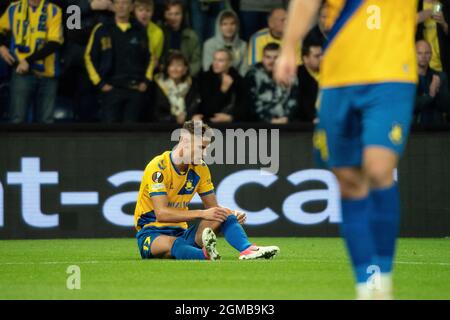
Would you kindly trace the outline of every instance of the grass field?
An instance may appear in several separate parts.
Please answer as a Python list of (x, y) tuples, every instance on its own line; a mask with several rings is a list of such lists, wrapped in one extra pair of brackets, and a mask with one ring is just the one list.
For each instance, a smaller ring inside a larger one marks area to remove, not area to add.
[[(58, 240), (18, 240), (0, 241), (0, 299), (353, 299), (353, 283), (343, 244), (339, 238), (254, 238), (254, 242), (260, 245), (277, 244), (282, 250), (277, 259), (266, 261), (238, 261), (235, 253), (221, 237), (218, 245), (223, 258), (220, 262), (199, 261), (149, 260), (141, 261), (134, 239)], [(450, 299), (450, 239), (401, 239), (399, 243), (395, 276), (397, 299)], [(71, 265), (78, 265), (81, 271), (81, 290), (70, 290), (66, 288), (67, 268)]]

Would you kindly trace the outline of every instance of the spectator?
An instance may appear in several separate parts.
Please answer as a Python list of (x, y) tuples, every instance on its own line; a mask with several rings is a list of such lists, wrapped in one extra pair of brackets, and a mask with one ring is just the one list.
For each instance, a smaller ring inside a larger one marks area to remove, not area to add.
[(322, 55), (322, 43), (318, 42), (304, 42), (302, 50), (302, 56), (303, 64), (298, 69), (298, 84), (299, 84), (297, 100), (297, 110), (296, 119), (305, 122), (313, 122), (316, 117), (316, 102), (318, 93), (320, 64)]
[(450, 39), (448, 22), (450, 18), (450, 6), (448, 2), (441, 2), (433, 0), (419, 0), (419, 7), (417, 35), (417, 40), (426, 40), (431, 45), (432, 51), (432, 59), (430, 63), (431, 68), (439, 72), (443, 71), (448, 75), (450, 71)]
[(240, 112), (242, 97), (244, 93), (243, 84), (243, 79), (233, 67), (232, 62), (233, 57), (231, 52), (226, 49), (217, 49), (213, 55), (213, 62), (210, 70), (201, 74), (200, 81), (200, 89), (201, 103), (198, 112), (192, 119), (215, 122), (231, 122), (234, 120), (241, 120), (238, 114)]
[(445, 122), (450, 110), (450, 93), (448, 87), (448, 80), (447, 75), (443, 72), (439, 72), (431, 68), (430, 64), (432, 60), (432, 50), (430, 45), (424, 40), (419, 40), (416, 44), (416, 48), (418, 60), (419, 82), (417, 89), (417, 97), (415, 107), (415, 122), (423, 124), (441, 124)]
[[(281, 44), (287, 13), (284, 8), (276, 8), (271, 11), (268, 20), (268, 28), (264, 28), (253, 35), (250, 40), (249, 46), (248, 63), (250, 66), (255, 64), (261, 62), (263, 55), (263, 49), (266, 45), (270, 43), (274, 43)], [(301, 64), (301, 49), (299, 41), (298, 52), (298, 63)]]
[(165, 41), (164, 42), (163, 57), (167, 58), (172, 51), (175, 50), (179, 51), (186, 56), (189, 65), (189, 69), (192, 76), (196, 76), (201, 69), (201, 46), (198, 37), (194, 31), (186, 26), (185, 19), (185, 14), (183, 10), (183, 2), (179, 0), (168, 0), (165, 5), (164, 15), (165, 21), (163, 27), (164, 37)]
[(231, 51), (233, 59), (232, 58), (233, 67), (244, 77), (248, 69), (247, 56), (247, 43), (239, 38), (239, 20), (236, 14), (232, 10), (222, 11), (217, 19), (216, 28), (216, 33), (214, 37), (205, 42), (203, 52), (203, 70), (205, 71), (209, 70), (213, 60), (213, 56), (216, 50), (224, 48)]
[[(26, 122), (28, 106), (34, 101), (36, 105), (36, 118), (39, 123), (52, 123), (54, 106), (58, 83), (56, 78), (59, 74), (59, 62), (56, 54), (63, 42), (62, 29), (62, 13), (60, 8), (46, 0), (21, 0), (11, 4), (0, 18), (0, 55), (8, 64), (14, 67), (11, 84), (10, 122), (15, 123)], [(8, 49), (6, 33), (11, 33), (13, 45)], [(11, 30), (10, 25), (19, 26)]]
[(250, 69), (246, 77), (250, 98), (250, 108), (252, 108), (253, 114), (258, 121), (262, 121), (274, 124), (283, 124), (288, 123), (296, 112), (296, 101), (298, 86), (298, 82), (295, 80), (290, 88), (284, 88), (276, 84), (272, 74), (276, 60), (279, 56), (280, 46), (276, 43), (269, 43), (264, 48), (262, 62), (257, 64)]
[(154, 0), (135, 0), (135, 6), (134, 13), (136, 18), (141, 24), (147, 28), (147, 32), (150, 43), (150, 49), (152, 57), (151, 78), (153, 78), (153, 74), (154, 70), (158, 67), (160, 58), (162, 54), (164, 42), (164, 35), (160, 27), (151, 21), (153, 15), (154, 9)]
[[(67, 28), (64, 29), (65, 38), (66, 40), (62, 52), (62, 69), (59, 84), (59, 97), (57, 106), (68, 109), (72, 108), (76, 121), (83, 122), (89, 122), (98, 121), (99, 105), (97, 99), (97, 91), (90, 80), (86, 68), (84, 60), (84, 55), (89, 39), (91, 32), (98, 23), (104, 23), (114, 18), (113, 7), (112, 0), (51, 0), (56, 2), (63, 9), (63, 17), (64, 21), (70, 21), (64, 14), (69, 6), (74, 5), (78, 6), (81, 11), (81, 29)], [(64, 100), (65, 104), (61, 104)]]
[(198, 92), (197, 86), (189, 72), (189, 65), (187, 60), (181, 52), (175, 51), (169, 55), (167, 62), (163, 67), (162, 73), (155, 76), (154, 94), (155, 104), (155, 117), (158, 122), (173, 123), (181, 124), (192, 116), (194, 111), (197, 110), (200, 99)]
[(317, 25), (310, 31), (304, 41), (305, 42), (309, 42), (320, 43), (325, 44), (328, 38), (328, 32), (330, 31), (330, 27), (327, 22), (328, 12), (328, 7), (327, 2), (323, 2), (319, 12), (319, 17)]
[(191, 0), (190, 3), (191, 23), (194, 30), (198, 36), (201, 44), (207, 39), (214, 35), (214, 29), (217, 18), (220, 12), (229, 6), (226, 0)]
[(287, 1), (283, 0), (239, 0), (239, 6), (240, 20), (242, 23), (242, 36), (245, 41), (249, 41), (250, 38), (254, 33), (263, 28), (267, 25), (267, 20), (269, 12), (274, 9), (285, 6)]
[(113, 0), (115, 16), (114, 21), (97, 25), (93, 31), (85, 55), (86, 67), (92, 82), (100, 91), (100, 102), (101, 108), (100, 117), (103, 122), (137, 122), (141, 115), (145, 103), (151, 65), (151, 57), (148, 38), (146, 30), (141, 24), (129, 19), (133, 8), (133, 0)]

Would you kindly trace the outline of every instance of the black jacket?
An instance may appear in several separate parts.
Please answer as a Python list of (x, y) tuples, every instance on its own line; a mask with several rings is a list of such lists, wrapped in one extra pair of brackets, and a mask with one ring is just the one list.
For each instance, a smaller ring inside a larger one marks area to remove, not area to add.
[(97, 25), (92, 34), (91, 42), (86, 49), (85, 58), (86, 66), (92, 83), (100, 88), (106, 83), (118, 87), (127, 88), (138, 84), (145, 81), (150, 81), (146, 77), (146, 73), (149, 67), (151, 61), (150, 56), (149, 43), (146, 29), (136, 21), (131, 20), (131, 28), (124, 32), (120, 30), (114, 21)]
[(209, 71), (201, 73), (200, 78), (200, 88), (201, 104), (200, 104), (197, 112), (204, 115), (204, 120), (207, 121), (217, 113), (224, 113), (232, 115), (233, 119), (242, 120), (240, 114), (240, 110), (242, 107), (242, 97), (244, 94), (244, 88), (243, 79), (234, 68), (230, 68), (229, 74), (233, 79), (233, 83), (227, 92), (223, 93), (221, 90), (221, 82), (222, 84), (221, 76), (213, 72), (211, 67)]
[(304, 65), (303, 65), (298, 68), (298, 77), (299, 85), (297, 98), (298, 104), (297, 111), (294, 116), (294, 121), (308, 122), (312, 122), (316, 117), (316, 102), (319, 88), (318, 83), (310, 74)]
[[(445, 123), (450, 112), (450, 91), (448, 88), (448, 79), (445, 73), (436, 71), (430, 68), (429, 68), (425, 76), (419, 78), (419, 82), (417, 88), (417, 93), (414, 111), (414, 122), (422, 124), (435, 125)], [(429, 94), (429, 88), (434, 75), (439, 76), (441, 83), (439, 91), (435, 97), (431, 97)]]
[[(443, 70), (446, 74), (450, 74), (450, 30), (448, 36), (444, 31), (441, 25), (438, 24), (437, 28), (439, 43), (441, 59)], [(445, 19), (450, 25), (450, 3), (445, 1), (441, 1), (443, 6), (442, 11)], [(416, 40), (420, 40), (424, 39), (424, 23), (422, 23), (417, 26)], [(424, 6), (424, 0), (419, 0), (418, 11), (422, 11)]]
[[(153, 118), (155, 122), (172, 123), (176, 123), (176, 118), (171, 113), (171, 107), (170, 102), (168, 98), (164, 92), (156, 82), (153, 82), (152, 85), (151, 94), (153, 98), (154, 108), (154, 113)], [(200, 98), (198, 90), (198, 85), (194, 79), (191, 86), (185, 98), (186, 111), (187, 115), (187, 119), (190, 119), (198, 109), (198, 105), (200, 102)]]

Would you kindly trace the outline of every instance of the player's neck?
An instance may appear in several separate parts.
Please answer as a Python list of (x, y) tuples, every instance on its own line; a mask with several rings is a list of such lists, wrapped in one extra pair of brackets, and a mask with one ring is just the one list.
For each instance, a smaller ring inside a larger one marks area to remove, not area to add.
[(28, 2), (30, 6), (36, 7), (37, 6), (40, 4), (41, 0), (29, 0)]
[(172, 151), (172, 155), (173, 165), (177, 168), (178, 172), (184, 173), (185, 172), (188, 170), (189, 165), (187, 164), (182, 163), (182, 159), (183, 157), (180, 150), (177, 148)]

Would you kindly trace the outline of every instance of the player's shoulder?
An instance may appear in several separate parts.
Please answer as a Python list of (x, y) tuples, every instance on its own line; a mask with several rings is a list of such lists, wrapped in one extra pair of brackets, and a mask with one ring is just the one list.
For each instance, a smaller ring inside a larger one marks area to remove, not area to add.
[(205, 173), (209, 173), (209, 168), (207, 164), (203, 159), (201, 163), (201, 164), (195, 166), (195, 171), (196, 171), (202, 174)]

